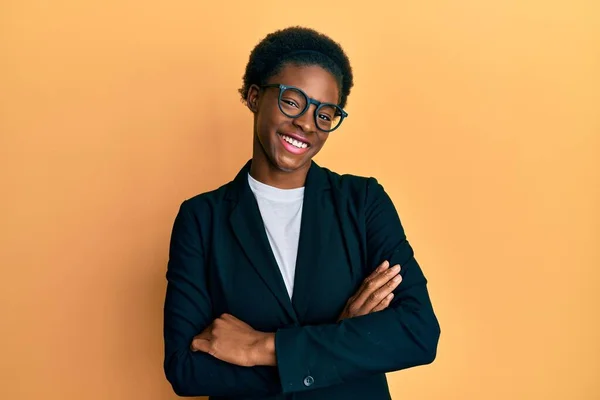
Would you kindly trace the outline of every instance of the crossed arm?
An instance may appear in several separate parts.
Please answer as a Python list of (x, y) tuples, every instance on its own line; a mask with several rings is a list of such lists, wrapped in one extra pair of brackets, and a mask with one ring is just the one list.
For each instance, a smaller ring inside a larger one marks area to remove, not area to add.
[[(267, 395), (317, 389), (371, 374), (388, 372), (432, 362), (435, 357), (440, 330), (428, 296), (425, 279), (409, 245), (391, 200), (375, 180), (371, 179), (366, 203), (367, 243), (370, 261), (374, 265), (385, 260), (364, 282), (356, 294), (350, 298), (337, 323), (281, 329), (276, 332), (259, 332), (233, 316), (225, 314), (214, 320), (206, 313), (210, 308), (198, 304), (198, 298), (206, 305), (210, 300), (200, 268), (194, 267), (202, 263), (199, 233), (184, 201), (174, 224), (167, 277), (168, 285), (165, 303), (165, 372), (176, 393), (183, 396)], [(315, 378), (315, 383), (309, 388), (301, 384), (308, 370)], [(405, 282), (393, 281), (393, 276), (400, 276)], [(208, 327), (198, 334), (198, 326)], [(398, 273), (401, 264), (402, 274)]]
[[(204, 331), (195, 336), (191, 344), (191, 351), (201, 351), (228, 363), (236, 365), (249, 367), (258, 366), (277, 366), (277, 360), (275, 350), (275, 333), (266, 333), (255, 330), (249, 325), (230, 314), (223, 314), (212, 322)], [(401, 283), (400, 264), (389, 269), (389, 261), (384, 261), (372, 274), (365, 279), (356, 294), (349, 299), (337, 321), (368, 314), (386, 309), (393, 298), (393, 290)]]

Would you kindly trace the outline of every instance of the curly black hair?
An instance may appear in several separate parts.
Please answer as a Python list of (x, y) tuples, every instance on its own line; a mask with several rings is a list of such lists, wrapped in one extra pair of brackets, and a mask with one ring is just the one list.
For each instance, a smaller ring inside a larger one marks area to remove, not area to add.
[(292, 63), (298, 65), (318, 65), (328, 71), (336, 78), (340, 91), (339, 106), (344, 107), (353, 84), (353, 75), (349, 60), (347, 56), (340, 45), (329, 37), (310, 28), (296, 26), (276, 31), (269, 34), (253, 49), (250, 55), (243, 78), (243, 86), (238, 90), (242, 97), (242, 102), (246, 100), (249, 88), (253, 84), (262, 85), (271, 77), (279, 73), (284, 65)]

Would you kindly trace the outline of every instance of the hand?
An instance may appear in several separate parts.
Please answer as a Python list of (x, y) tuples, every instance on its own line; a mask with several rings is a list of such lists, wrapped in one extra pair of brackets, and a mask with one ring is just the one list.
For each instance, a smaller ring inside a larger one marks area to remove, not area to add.
[(384, 261), (375, 271), (365, 279), (355, 295), (348, 300), (344, 309), (338, 320), (338, 321), (348, 318), (364, 315), (383, 310), (388, 307), (394, 296), (392, 292), (402, 281), (402, 277), (399, 273), (400, 269), (400, 265), (396, 265), (389, 269), (389, 261)]
[(223, 314), (218, 318), (200, 334), (194, 337), (191, 346), (191, 351), (201, 351), (209, 354), (223, 361), (240, 366), (271, 365), (276, 365), (275, 354), (274, 334), (256, 331), (249, 325), (230, 314)]

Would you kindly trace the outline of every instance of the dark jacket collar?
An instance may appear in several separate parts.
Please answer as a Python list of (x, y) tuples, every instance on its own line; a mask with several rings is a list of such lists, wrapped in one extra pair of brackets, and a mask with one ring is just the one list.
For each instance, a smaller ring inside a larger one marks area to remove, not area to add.
[(308, 172), (305, 186), (302, 217), (292, 301), (290, 301), (282, 276), (268, 241), (258, 205), (248, 183), (248, 174), (250, 170), (251, 159), (243, 167), (232, 182), (226, 196), (236, 203), (231, 212), (230, 217), (231, 226), (241, 247), (255, 269), (293, 321), (297, 324), (308, 311), (312, 281), (318, 274), (319, 264), (323, 258), (323, 253), (327, 247), (327, 243), (335, 218), (331, 198), (325, 194), (330, 185), (326, 170), (320, 167), (313, 161)]
[[(327, 189), (331, 186), (327, 178), (327, 174), (325, 169), (321, 167), (313, 160), (308, 172), (305, 184), (305, 196), (323, 190)], [(248, 174), (250, 171), (252, 161), (250, 158), (240, 170), (232, 182), (226, 195), (226, 198), (232, 200), (238, 200), (246, 194), (250, 193), (250, 188), (248, 182)]]

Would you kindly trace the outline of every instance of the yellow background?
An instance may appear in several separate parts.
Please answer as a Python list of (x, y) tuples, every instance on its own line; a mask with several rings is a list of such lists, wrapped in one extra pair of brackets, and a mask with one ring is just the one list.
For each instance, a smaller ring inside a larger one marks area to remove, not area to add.
[(336, 171), (378, 177), (393, 198), (426, 276), (442, 330), (437, 361), (431, 365), (388, 375), (394, 399), (600, 399), (600, 209), (600, 7), (598, 1), (393, 1), (343, 2), (221, 1), (5, 1), (0, 2), (0, 241), (0, 399), (91, 400), (175, 399), (162, 373), (162, 310), (168, 242), (174, 217), (181, 200), (228, 182), (251, 155), (251, 115), (239, 100), (237, 91), (250, 50), (268, 32), (297, 23), (321, 30), (340, 42), (351, 57), (356, 83), (347, 107), (350, 117), (332, 136), (316, 161)]

